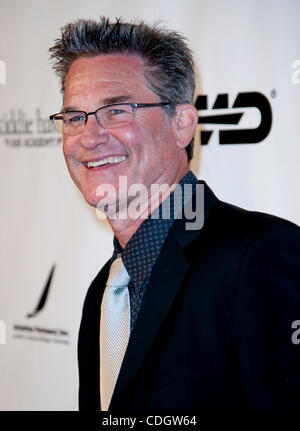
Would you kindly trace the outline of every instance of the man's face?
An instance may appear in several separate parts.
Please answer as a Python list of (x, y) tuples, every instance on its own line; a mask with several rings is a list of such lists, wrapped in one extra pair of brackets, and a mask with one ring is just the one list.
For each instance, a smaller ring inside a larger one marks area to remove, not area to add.
[[(96, 195), (96, 190), (100, 184), (110, 184), (118, 190), (119, 176), (126, 176), (128, 187), (136, 183), (145, 185), (149, 189), (152, 184), (171, 184), (180, 180), (187, 163), (186, 159), (185, 150), (176, 145), (176, 127), (174, 118), (169, 119), (161, 107), (137, 108), (134, 114), (134, 121), (116, 128), (104, 129), (97, 121), (94, 115), (89, 116), (86, 126), (82, 133), (76, 136), (70, 136), (64, 135), (63, 149), (68, 169), (72, 178), (90, 205), (96, 206), (101, 197)], [(147, 87), (141, 59), (135, 56), (123, 55), (101, 55), (94, 57), (76, 59), (70, 68), (66, 81), (64, 99), (64, 109), (80, 110), (88, 112), (92, 112), (107, 104), (120, 102), (143, 103), (151, 103), (160, 102), (159, 97)], [(114, 158), (124, 156), (124, 160), (96, 167), (87, 168), (87, 162), (97, 161), (110, 157)], [(117, 200), (121, 201), (123, 196), (117, 196)]]

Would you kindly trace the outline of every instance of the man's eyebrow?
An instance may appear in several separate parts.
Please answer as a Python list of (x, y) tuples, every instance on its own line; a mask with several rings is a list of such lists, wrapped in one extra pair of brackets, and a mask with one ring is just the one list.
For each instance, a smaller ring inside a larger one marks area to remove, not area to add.
[(109, 97), (103, 100), (103, 104), (106, 105), (117, 103), (127, 102), (127, 101), (131, 99), (132, 96), (128, 95), (118, 95), (120, 96)]
[[(99, 107), (112, 104), (126, 102), (133, 98), (132, 97), (131, 95), (118, 95), (120, 96), (109, 97), (104, 99), (102, 103)], [(62, 108), (61, 112), (72, 111), (82, 111), (81, 109), (76, 106), (67, 106)]]
[(65, 106), (67, 107), (63, 107), (61, 110), (61, 112), (74, 111), (82, 111), (78, 108), (73, 106)]

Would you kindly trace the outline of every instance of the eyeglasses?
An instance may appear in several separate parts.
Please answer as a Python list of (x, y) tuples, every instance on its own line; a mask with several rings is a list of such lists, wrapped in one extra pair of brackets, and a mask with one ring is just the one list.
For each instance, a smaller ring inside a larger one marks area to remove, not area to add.
[(105, 128), (111, 128), (123, 126), (133, 121), (135, 109), (139, 108), (160, 107), (169, 105), (169, 103), (121, 103), (117, 104), (112, 104), (101, 107), (94, 112), (76, 111), (67, 111), (51, 115), (49, 118), (54, 124), (58, 132), (64, 134), (73, 136), (81, 133), (86, 125), (89, 115), (94, 115), (101, 126)]

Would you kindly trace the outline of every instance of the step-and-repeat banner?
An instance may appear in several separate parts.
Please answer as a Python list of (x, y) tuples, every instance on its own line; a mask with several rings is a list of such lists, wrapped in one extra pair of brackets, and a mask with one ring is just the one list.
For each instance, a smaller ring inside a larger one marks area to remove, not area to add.
[(197, 66), (198, 80), (195, 103), (199, 111), (199, 124), (192, 167), (197, 176), (207, 181), (219, 198), (249, 209), (270, 212), (300, 224), (299, 176), (300, 144), (300, 2), (296, 0), (150, 0), (87, 0), (83, 2), (71, 0), (0, 0), (0, 183), (1, 202), (0, 221), (1, 236), (0, 261), (0, 410), (76, 410), (78, 385), (77, 358), (77, 336), (83, 301), (90, 282), (112, 253), (112, 233), (105, 221), (99, 220), (94, 209), (87, 205), (69, 177), (63, 158), (61, 137), (49, 126), (48, 115), (60, 110), (62, 102), (57, 79), (50, 68), (48, 50), (64, 24), (78, 18), (93, 18), (104, 15), (114, 18), (120, 16), (127, 20), (142, 19), (150, 23), (160, 20), (167, 26), (184, 34), (190, 42)]

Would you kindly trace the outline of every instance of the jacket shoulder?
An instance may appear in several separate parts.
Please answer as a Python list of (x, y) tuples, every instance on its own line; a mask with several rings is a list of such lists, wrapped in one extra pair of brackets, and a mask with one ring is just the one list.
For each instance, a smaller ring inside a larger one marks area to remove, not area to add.
[(233, 237), (240, 237), (255, 236), (266, 231), (274, 229), (288, 231), (292, 231), (300, 233), (300, 228), (295, 224), (287, 220), (277, 216), (257, 211), (250, 211), (228, 203), (227, 202), (219, 201), (212, 209), (206, 220), (204, 227), (212, 229), (217, 235), (230, 235)]
[(254, 246), (255, 249), (264, 250), (269, 244), (269, 250), (272, 243), (273, 248), (283, 247), (286, 249), (298, 249), (298, 243), (300, 246), (300, 228), (295, 224), (282, 218), (272, 215), (260, 212), (247, 210), (219, 200), (211, 209), (205, 220), (204, 224), (202, 228), (185, 247), (185, 254), (191, 262), (196, 261), (200, 258), (205, 259), (209, 256), (213, 259), (223, 263), (230, 263), (231, 270), (239, 265), (240, 261), (247, 251)]

